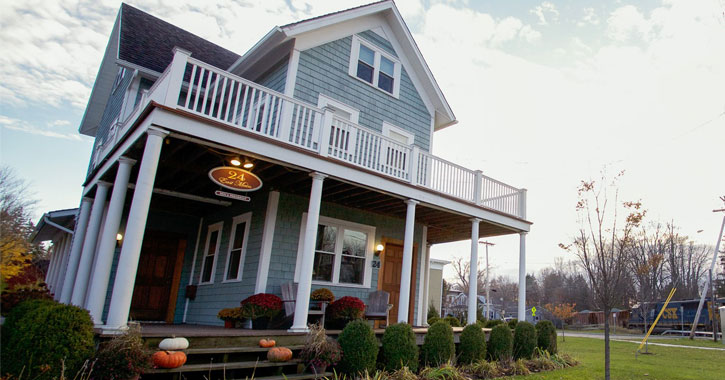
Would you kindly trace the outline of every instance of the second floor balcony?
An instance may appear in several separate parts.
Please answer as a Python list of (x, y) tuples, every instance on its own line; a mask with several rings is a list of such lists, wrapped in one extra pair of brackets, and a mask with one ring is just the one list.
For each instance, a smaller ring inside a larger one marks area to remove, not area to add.
[(324, 157), (331, 158), (373, 173), (441, 194), (454, 199), (521, 219), (526, 219), (526, 190), (514, 187), (484, 175), (482, 171), (469, 169), (428, 153), (413, 145), (406, 145), (348, 120), (327, 107), (323, 109), (275, 91), (195, 59), (183, 50), (176, 50), (172, 62), (149, 90), (145, 92), (134, 109), (121, 120), (114, 122), (107, 135), (97, 140), (91, 163), (92, 170), (104, 160), (150, 104), (185, 112), (192, 116), (256, 134), (283, 143), (293, 149), (300, 149)]

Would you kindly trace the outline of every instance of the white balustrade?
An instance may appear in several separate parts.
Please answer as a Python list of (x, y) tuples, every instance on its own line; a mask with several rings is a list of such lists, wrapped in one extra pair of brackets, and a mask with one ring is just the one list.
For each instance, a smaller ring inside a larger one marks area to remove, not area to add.
[[(125, 120), (118, 122), (96, 153), (94, 164), (99, 163), (112, 149), (150, 102), (180, 109), (225, 124), (315, 152), (323, 156), (329, 156), (365, 169), (491, 209), (525, 219), (526, 190), (516, 188), (461, 166), (398, 142), (379, 133), (336, 116), (319, 108), (265, 87), (190, 57), (187, 52), (179, 51), (171, 64), (142, 98)], [(174, 106), (173, 99), (179, 99)]]

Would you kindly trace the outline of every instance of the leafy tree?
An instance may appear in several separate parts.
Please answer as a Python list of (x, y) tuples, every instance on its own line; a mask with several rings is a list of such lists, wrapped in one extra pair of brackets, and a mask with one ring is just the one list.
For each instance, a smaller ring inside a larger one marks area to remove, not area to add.
[(39, 247), (32, 244), (29, 240), (34, 228), (31, 219), (32, 208), (37, 201), (27, 196), (28, 190), (27, 185), (24, 180), (18, 178), (13, 170), (4, 165), (0, 170), (0, 247), (2, 271), (1, 276), (3, 287), (8, 279), (20, 274), (24, 268), (31, 264), (33, 258), (43, 252)]
[(571, 319), (576, 313), (575, 308), (576, 304), (563, 303), (558, 305), (548, 304), (546, 306), (547, 309), (551, 311), (554, 316), (562, 321), (562, 336), (564, 342), (565, 338), (564, 332), (566, 320)]
[[(579, 216), (580, 228), (571, 245), (559, 244), (562, 248), (573, 251), (587, 275), (593, 291), (595, 300), (603, 310), (605, 315), (610, 315), (612, 308), (625, 302), (622, 290), (627, 285), (627, 255), (632, 245), (634, 231), (640, 224), (646, 213), (642, 208), (641, 202), (620, 202), (618, 195), (617, 180), (623, 175), (622, 171), (610, 183), (603, 173), (600, 183), (594, 180), (582, 181), (578, 189), (578, 199), (576, 207)], [(605, 318), (605, 379), (610, 380), (610, 327), (609, 318)], [(622, 210), (626, 213), (622, 219)]]

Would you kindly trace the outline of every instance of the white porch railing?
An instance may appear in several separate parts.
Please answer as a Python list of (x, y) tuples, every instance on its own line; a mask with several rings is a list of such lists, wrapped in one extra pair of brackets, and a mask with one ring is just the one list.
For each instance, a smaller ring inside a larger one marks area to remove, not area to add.
[(127, 119), (116, 126), (108, 144), (103, 145), (94, 161), (100, 161), (111, 148), (106, 146), (116, 142), (117, 136), (123, 135), (141, 111), (151, 101), (182, 110), (231, 126), (346, 162), (356, 166), (449, 196), (521, 218), (525, 218), (526, 190), (513, 187), (474, 171), (419, 150), (416, 146), (405, 145), (374, 131), (338, 117), (330, 109), (322, 109), (285, 95), (190, 57), (188, 52), (177, 49), (172, 62)]

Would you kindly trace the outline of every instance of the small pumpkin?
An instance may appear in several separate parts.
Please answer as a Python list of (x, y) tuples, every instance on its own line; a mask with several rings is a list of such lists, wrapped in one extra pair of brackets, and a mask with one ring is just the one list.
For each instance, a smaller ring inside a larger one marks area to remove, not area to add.
[(162, 368), (177, 368), (181, 366), (186, 362), (187, 358), (186, 353), (179, 351), (158, 351), (152, 355), (152, 359), (155, 367)]
[(292, 357), (292, 352), (289, 348), (283, 347), (275, 347), (268, 350), (267, 357), (269, 361), (274, 362), (284, 362), (289, 361)]
[(272, 339), (261, 339), (259, 342), (259, 346), (263, 348), (268, 348), (275, 347), (276, 343), (276, 341)]
[(187, 339), (182, 337), (176, 338), (168, 338), (164, 339), (160, 342), (158, 346), (160, 350), (171, 351), (185, 350), (189, 347), (189, 343)]

